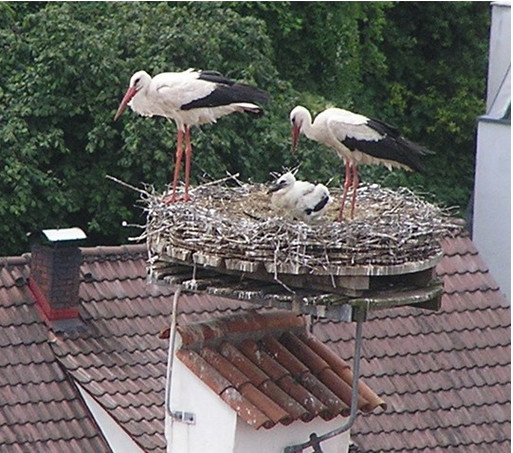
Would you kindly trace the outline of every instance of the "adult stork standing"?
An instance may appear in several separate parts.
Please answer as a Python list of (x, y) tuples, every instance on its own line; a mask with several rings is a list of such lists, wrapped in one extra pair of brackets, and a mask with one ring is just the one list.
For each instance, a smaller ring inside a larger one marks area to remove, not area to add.
[(338, 219), (342, 219), (348, 189), (352, 187), (351, 217), (353, 219), (356, 201), (356, 192), (359, 182), (357, 168), (359, 164), (383, 164), (390, 170), (394, 168), (400, 168), (422, 172), (423, 168), (421, 157), (431, 153), (427, 149), (410, 141), (403, 137), (398, 129), (379, 120), (374, 119), (339, 108), (329, 108), (318, 114), (312, 124), (312, 117), (309, 111), (303, 106), (296, 106), (290, 113), (290, 120), (292, 124), (292, 153), (296, 150), (300, 133), (304, 134), (308, 138), (323, 144), (335, 150), (345, 163), (345, 177), (343, 194)]
[(264, 112), (260, 105), (268, 101), (269, 97), (267, 93), (258, 88), (231, 80), (214, 71), (199, 71), (190, 69), (182, 72), (165, 72), (152, 77), (146, 71), (138, 71), (131, 77), (128, 89), (121, 102), (115, 115), (114, 120), (118, 119), (128, 105), (134, 111), (143, 116), (161, 116), (176, 123), (177, 131), (177, 142), (172, 194), (166, 201), (171, 202), (177, 201), (176, 192), (183, 155), (183, 141), (185, 138), (185, 186), (184, 201), (190, 200), (189, 191), (190, 168), (192, 152), (190, 133), (191, 126), (217, 122), (217, 118), (236, 112), (246, 112), (259, 116)]

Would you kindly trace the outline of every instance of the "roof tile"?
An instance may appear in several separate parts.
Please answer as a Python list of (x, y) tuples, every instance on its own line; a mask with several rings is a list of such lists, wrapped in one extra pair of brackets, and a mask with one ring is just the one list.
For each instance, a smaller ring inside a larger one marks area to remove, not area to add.
[[(304, 319), (288, 312), (273, 312), (267, 314), (251, 313), (220, 318), (209, 322), (178, 326), (183, 345), (176, 355), (215, 392), (220, 395), (232, 389), (229, 394), (239, 400), (248, 400), (261, 413), (267, 416), (267, 421), (260, 420), (259, 425), (268, 428), (278, 423), (287, 424), (299, 419), (308, 421), (319, 415), (328, 420), (340, 414), (347, 415), (351, 396), (351, 386), (331, 368), (329, 363), (317, 352), (307, 345), (306, 325)], [(334, 359), (332, 354), (321, 343), (310, 340), (316, 349), (332, 360), (336, 369), (346, 375), (349, 368), (343, 361)], [(360, 398), (360, 406), (370, 410), (375, 409), (366, 400)], [(230, 403), (240, 416), (245, 419), (245, 411)], [(245, 420), (254, 426), (255, 420)], [(374, 401), (380, 399), (374, 394)], [(373, 392), (366, 386), (368, 393)]]
[[(85, 371), (83, 385), (112, 415), (146, 452), (166, 452), (163, 409), (168, 342), (156, 339), (154, 334), (169, 324), (173, 295), (171, 287), (148, 284), (146, 278), (146, 246), (137, 246), (82, 248), (81, 314), (88, 328), (81, 333), (53, 338), (39, 318), (26, 284), (29, 260), (28, 256), (0, 259), (0, 326), (10, 334), (0, 357), (0, 379), (9, 383), (0, 388), (0, 423), (3, 445), (8, 451), (109, 451), (99, 432), (87, 438), (86, 431), (68, 430), (71, 414), (83, 423), (90, 423), (88, 413), (76, 391), (60, 373), (50, 383), (37, 379), (38, 373), (31, 370), (26, 374), (38, 382), (13, 383), (14, 375), (25, 380), (24, 367), (31, 366), (49, 379), (56, 355), (70, 376), (78, 380)], [(366, 383), (388, 402), (385, 414), (361, 414), (350, 432), (364, 451), (428, 453), (454, 451), (510, 451), (510, 308), (467, 235), (443, 239), (444, 257), (436, 269), (447, 285), (440, 312), (432, 313), (410, 308), (372, 313), (365, 325), (361, 369)], [(231, 345), (255, 367), (241, 364), (220, 339), (214, 347), (246, 376), (253, 386), (289, 412), (293, 418), (306, 421), (321, 414), (328, 416), (330, 411), (255, 341), (256, 336)], [(294, 327), (289, 330), (330, 364), (331, 369), (346, 382), (351, 382), (350, 368), (342, 359), (351, 360), (354, 328), (351, 324), (319, 321), (313, 323), (314, 336), (299, 334)], [(180, 324), (205, 321), (219, 315), (236, 315), (255, 310), (255, 306), (248, 303), (195, 294), (181, 296), (178, 318)], [(240, 400), (257, 427), (272, 422), (232, 386), (222, 393), (230, 401)], [(326, 342), (335, 361), (342, 361), (342, 365), (332, 362), (315, 348), (316, 342)], [(22, 408), (27, 419), (12, 420)], [(263, 381), (255, 366), (270, 378)], [(16, 371), (6, 378), (7, 365)], [(27, 441), (21, 450), (20, 441)]]
[(49, 334), (47, 326), (41, 322), (34, 303), (26, 284), (26, 277), (28, 273), (28, 260), (22, 259), (12, 260), (8, 259), (0, 265), (0, 324), (2, 328), (0, 343), (3, 347), (0, 362), (0, 430), (2, 434), (2, 448), (6, 451), (64, 451), (72, 446), (78, 451), (110, 451), (109, 446), (99, 431), (89, 412), (58, 364), (48, 342)]

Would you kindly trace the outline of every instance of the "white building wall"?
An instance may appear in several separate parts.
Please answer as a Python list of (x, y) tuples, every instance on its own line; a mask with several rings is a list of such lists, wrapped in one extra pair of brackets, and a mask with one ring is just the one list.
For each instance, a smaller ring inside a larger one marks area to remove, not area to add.
[(489, 64), (488, 71), (486, 111), (489, 112), (501, 84), (511, 62), (511, 2), (501, 1), (503, 2), (492, 2), (492, 19), (490, 33)]
[(216, 394), (194, 374), (179, 360), (174, 358), (173, 365), (170, 406), (172, 411), (183, 411), (192, 413), (195, 417), (195, 423), (189, 424), (170, 418), (168, 408), (166, 408), (166, 427), (167, 453), (229, 453), (233, 451), (237, 417), (236, 413)]
[(491, 23), (487, 91), (487, 105), (486, 114), (478, 118), (476, 162), (472, 238), (493, 275), (499, 284), (507, 299), (511, 302), (511, 123), (510, 116), (506, 115), (511, 102), (511, 2), (492, 2), (492, 19)]
[[(298, 421), (286, 426), (278, 425), (269, 430), (264, 429), (256, 430), (252, 428), (239, 417), (238, 422), (237, 431), (233, 453), (283, 453), (286, 446), (301, 444), (308, 441), (311, 433), (315, 433), (319, 436), (338, 428), (344, 424), (346, 419), (342, 417), (337, 417), (336, 419), (326, 422), (321, 419), (305, 423)], [(349, 430), (344, 433), (320, 444), (323, 453), (347, 453), (349, 446)], [(310, 447), (305, 452), (313, 451)]]
[(509, 124), (481, 119), (478, 123), (476, 169), (474, 204), (473, 241), (508, 300), (511, 301), (511, 128)]

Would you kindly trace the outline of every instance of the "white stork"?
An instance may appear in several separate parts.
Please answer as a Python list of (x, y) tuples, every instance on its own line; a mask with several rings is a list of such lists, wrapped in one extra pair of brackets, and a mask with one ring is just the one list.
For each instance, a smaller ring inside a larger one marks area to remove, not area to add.
[(325, 212), (332, 201), (328, 188), (322, 184), (315, 184), (305, 181), (297, 180), (292, 172), (287, 172), (278, 178), (274, 184), (268, 189), (268, 193), (272, 193), (271, 199), (271, 203), (274, 208), (294, 218), (297, 218), (305, 222), (311, 222), (321, 217)]
[(215, 123), (218, 118), (236, 112), (248, 112), (259, 116), (264, 112), (260, 104), (267, 102), (269, 98), (268, 94), (257, 88), (231, 80), (214, 71), (198, 71), (190, 69), (182, 72), (165, 72), (152, 77), (146, 71), (138, 71), (130, 79), (129, 87), (118, 108), (114, 120), (118, 119), (128, 105), (137, 113), (143, 116), (161, 116), (175, 122), (177, 127), (177, 142), (172, 194), (167, 201), (172, 202), (177, 200), (176, 193), (183, 153), (183, 138), (185, 138), (185, 188), (184, 201), (191, 200), (188, 193), (192, 150), (190, 132), (191, 126), (209, 123)]
[(357, 168), (358, 164), (383, 164), (390, 170), (394, 168), (400, 168), (422, 172), (423, 168), (421, 157), (431, 152), (428, 150), (402, 137), (398, 129), (378, 120), (373, 119), (338, 108), (329, 108), (318, 114), (313, 122), (310, 112), (302, 106), (296, 106), (290, 113), (290, 120), (292, 124), (292, 153), (296, 150), (300, 132), (308, 138), (323, 144), (335, 150), (345, 163), (345, 176), (344, 189), (338, 219), (342, 219), (343, 212), (348, 189), (352, 187), (351, 219), (353, 218), (356, 200), (356, 191), (359, 183)]

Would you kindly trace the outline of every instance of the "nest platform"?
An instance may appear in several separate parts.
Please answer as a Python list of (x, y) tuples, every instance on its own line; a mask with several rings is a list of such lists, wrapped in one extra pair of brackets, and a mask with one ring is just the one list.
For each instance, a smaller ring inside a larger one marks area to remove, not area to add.
[(423, 200), (407, 189), (391, 190), (376, 185), (362, 186), (358, 189), (355, 219), (336, 222), (341, 193), (337, 190), (331, 190), (334, 201), (326, 215), (313, 224), (304, 223), (272, 209), (266, 185), (248, 184), (237, 182), (236, 186), (230, 187), (222, 182), (201, 185), (191, 190), (192, 201), (166, 204), (164, 195), (143, 191), (143, 202), (148, 215), (144, 236), (148, 244), (151, 281), (182, 286), (191, 290), (340, 319), (353, 320), (357, 311), (365, 315), (369, 310), (404, 305), (413, 305), (425, 308), (439, 309), (443, 285), (436, 277), (435, 268), (442, 256), (440, 239), (460, 227), (451, 217), (438, 207)]

